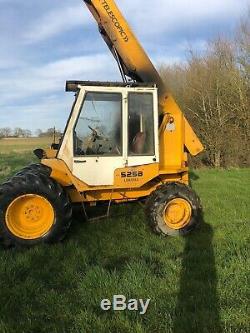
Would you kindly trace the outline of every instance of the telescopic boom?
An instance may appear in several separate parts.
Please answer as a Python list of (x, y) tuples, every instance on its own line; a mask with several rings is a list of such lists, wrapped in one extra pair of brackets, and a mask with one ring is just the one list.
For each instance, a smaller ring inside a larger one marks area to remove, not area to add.
[[(143, 48), (132, 31), (126, 20), (116, 5), (114, 0), (83, 0), (94, 17), (97, 22), (101, 35), (118, 63), (123, 79), (126, 83), (127, 78), (138, 82), (149, 83), (154, 83), (157, 85), (159, 97), (159, 113), (170, 114), (175, 118), (177, 123), (179, 122), (177, 118), (183, 117), (184, 127), (184, 143), (187, 149), (192, 155), (196, 155), (202, 151), (203, 147), (201, 143), (182, 113), (180, 109), (167, 89), (162, 79)], [(152, 5), (152, 2), (148, 2), (148, 5)]]
[(146, 53), (129, 26), (122, 14), (113, 0), (83, 0), (87, 5), (97, 22), (101, 34), (118, 63), (123, 75), (130, 78), (132, 80), (139, 82), (153, 82), (157, 84), (158, 89), (162, 91), (162, 93), (166, 92), (165, 86), (159, 74)]

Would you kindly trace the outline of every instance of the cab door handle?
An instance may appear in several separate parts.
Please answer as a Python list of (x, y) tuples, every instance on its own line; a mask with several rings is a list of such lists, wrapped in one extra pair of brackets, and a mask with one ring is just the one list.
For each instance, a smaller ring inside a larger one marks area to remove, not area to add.
[(78, 164), (82, 163), (86, 163), (88, 161), (84, 160), (74, 160), (74, 163), (78, 163)]

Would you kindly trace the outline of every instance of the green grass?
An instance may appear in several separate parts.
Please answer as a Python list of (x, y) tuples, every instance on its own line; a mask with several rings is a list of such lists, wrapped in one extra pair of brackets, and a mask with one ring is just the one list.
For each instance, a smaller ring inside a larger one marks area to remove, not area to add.
[[(77, 215), (67, 238), (63, 243), (50, 246), (40, 246), (26, 251), (8, 250), (0, 250), (0, 302), (0, 333), (30, 333), (47, 332), (70, 333), (109, 332), (113, 333), (140, 332), (158, 333), (231, 332), (245, 333), (250, 332), (249, 313), (249, 287), (250, 265), (249, 255), (250, 191), (250, 169), (239, 170), (205, 170), (195, 171), (192, 176), (192, 185), (202, 199), (204, 210), (204, 223), (197, 231), (185, 238), (165, 238), (152, 234), (146, 223), (143, 211), (137, 204), (123, 205), (112, 209), (114, 216), (122, 215), (91, 224), (84, 222), (83, 216)], [(110, 298), (115, 294), (123, 294), (129, 298), (152, 298), (148, 311), (143, 317), (134, 312), (102, 312), (99, 305), (103, 298)], [(31, 160), (31, 155), (12, 155), (0, 155), (1, 181)]]
[(53, 141), (53, 137), (43, 137), (39, 138), (34, 137), (30, 138), (6, 138), (0, 139), (0, 153), (3, 154), (9, 154), (10, 152), (17, 153), (23, 153), (34, 150), (34, 149), (39, 148), (46, 148), (50, 146)]

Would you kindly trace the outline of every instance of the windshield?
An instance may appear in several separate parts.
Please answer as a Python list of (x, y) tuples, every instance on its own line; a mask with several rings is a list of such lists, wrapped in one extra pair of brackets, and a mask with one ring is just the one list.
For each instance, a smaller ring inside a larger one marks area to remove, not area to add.
[(80, 113), (74, 132), (74, 151), (75, 155), (104, 155), (109, 156), (122, 154), (122, 95), (119, 93), (112, 93), (91, 92), (87, 93), (83, 104)]

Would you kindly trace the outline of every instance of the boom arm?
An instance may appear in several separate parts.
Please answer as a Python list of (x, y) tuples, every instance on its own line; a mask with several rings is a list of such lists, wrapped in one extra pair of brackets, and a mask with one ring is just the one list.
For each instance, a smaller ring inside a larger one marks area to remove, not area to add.
[(124, 74), (137, 82), (149, 82), (156, 83), (158, 88), (162, 94), (166, 93), (166, 88), (159, 74), (150, 60), (148, 56), (134, 34), (123, 16), (113, 0), (83, 0), (87, 5), (92, 14), (96, 20), (99, 27), (99, 31), (115, 58), (119, 63)]
[[(101, 35), (118, 63), (120, 69), (124, 79), (126, 79), (126, 76), (138, 82), (154, 83), (158, 86), (159, 102), (160, 103), (159, 112), (170, 114), (177, 120), (178, 126), (184, 130), (184, 143), (187, 149), (192, 155), (196, 155), (203, 150), (203, 146), (190, 126), (172, 97), (167, 91), (166, 87), (158, 72), (134, 34), (120, 11), (116, 5), (114, 0), (83, 0), (94, 17), (97, 22)], [(180, 148), (181, 146), (181, 132), (180, 135), (176, 134), (176, 135), (180, 141)], [(185, 125), (181, 125), (181, 116)], [(171, 144), (169, 139), (169, 147)]]

